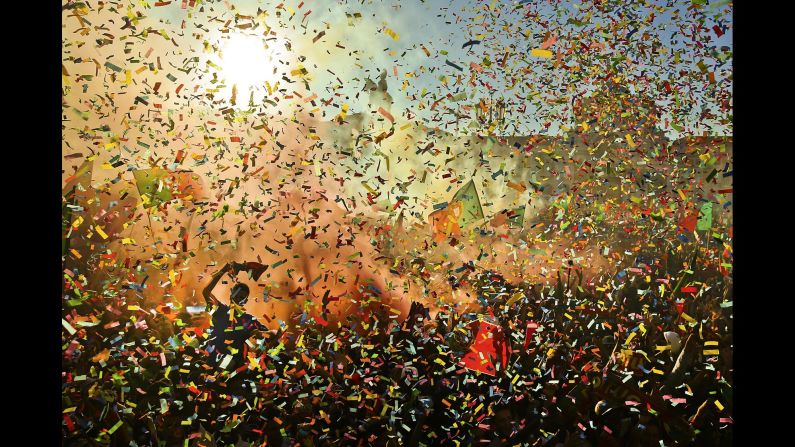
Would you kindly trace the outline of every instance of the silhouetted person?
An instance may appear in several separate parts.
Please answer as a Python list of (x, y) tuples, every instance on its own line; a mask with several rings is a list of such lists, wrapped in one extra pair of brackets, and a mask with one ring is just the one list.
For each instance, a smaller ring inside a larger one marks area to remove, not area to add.
[[(210, 362), (221, 366), (226, 369), (232, 369), (245, 359), (244, 354), (245, 341), (251, 336), (253, 331), (264, 331), (268, 328), (261, 324), (256, 318), (245, 311), (244, 306), (248, 299), (249, 289), (246, 284), (238, 283), (233, 286), (230, 296), (230, 304), (226, 305), (213, 296), (212, 291), (225, 273), (232, 273), (233, 277), (242, 270), (251, 267), (251, 263), (245, 264), (232, 262), (227, 264), (212, 276), (212, 280), (202, 292), (208, 307), (213, 306), (210, 310), (212, 317), (210, 337), (208, 341), (207, 348), (210, 354)], [(229, 361), (225, 361), (227, 354), (232, 356)]]

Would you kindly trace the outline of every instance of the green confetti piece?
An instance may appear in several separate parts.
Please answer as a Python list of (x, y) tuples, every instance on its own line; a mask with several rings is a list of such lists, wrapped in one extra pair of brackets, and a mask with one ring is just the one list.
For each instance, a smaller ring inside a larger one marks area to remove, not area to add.
[(123, 421), (119, 420), (114, 426), (108, 430), (108, 434), (112, 434), (117, 430), (123, 425)]
[(105, 67), (109, 68), (112, 70), (116, 72), (121, 72), (122, 70), (123, 69), (110, 62), (106, 62), (105, 65)]

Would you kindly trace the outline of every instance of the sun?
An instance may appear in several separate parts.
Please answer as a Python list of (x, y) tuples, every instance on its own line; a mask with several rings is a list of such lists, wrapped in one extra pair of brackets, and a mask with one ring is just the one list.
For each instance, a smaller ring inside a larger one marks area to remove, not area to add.
[(224, 80), (226, 87), (225, 96), (233, 106), (241, 108), (257, 104), (267, 95), (266, 81), (272, 86), (279, 78), (279, 43), (277, 39), (270, 39), (266, 41), (262, 36), (235, 33), (229, 35), (220, 43), (220, 75)]

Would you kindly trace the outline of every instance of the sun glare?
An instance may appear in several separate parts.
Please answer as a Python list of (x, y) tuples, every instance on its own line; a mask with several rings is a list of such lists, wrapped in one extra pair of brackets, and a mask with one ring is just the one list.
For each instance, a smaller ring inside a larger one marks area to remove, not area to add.
[(252, 100), (255, 104), (261, 101), (267, 91), (265, 84), (267, 80), (271, 85), (278, 78), (276, 60), (275, 41), (266, 42), (262, 37), (243, 34), (231, 34), (221, 45), (221, 61), (222, 75), (226, 84), (227, 98), (238, 107), (246, 107)]

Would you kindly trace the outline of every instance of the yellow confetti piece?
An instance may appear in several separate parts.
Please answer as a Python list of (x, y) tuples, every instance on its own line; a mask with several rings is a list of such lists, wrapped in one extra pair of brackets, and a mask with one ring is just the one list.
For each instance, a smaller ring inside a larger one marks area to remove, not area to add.
[(722, 411), (724, 408), (724, 407), (719, 400), (715, 400), (714, 403), (717, 408)]
[(342, 109), (338, 117), (341, 120), (345, 118), (349, 109), (349, 105), (347, 103), (343, 103), (342, 107), (340, 108)]
[(304, 227), (303, 225), (299, 225), (294, 227), (289, 231), (288, 235), (291, 236), (295, 235), (298, 231), (301, 231)]
[(632, 135), (627, 134), (625, 137), (627, 142), (630, 147), (635, 148), (636, 146), (635, 142), (634, 141), (631, 136)]
[(551, 58), (553, 55), (552, 51), (548, 50), (536, 49), (532, 49), (531, 52), (531, 56), (538, 57), (547, 58)]
[(107, 239), (108, 237), (108, 235), (104, 232), (102, 228), (96, 225), (95, 230), (103, 239)]
[(375, 193), (376, 192), (373, 188), (369, 186), (366, 181), (361, 182), (361, 183), (365, 188), (366, 189), (371, 193)]
[(299, 66), (298, 68), (293, 70), (290, 72), (291, 76), (297, 76), (299, 77), (304, 76), (308, 74), (308, 72), (303, 66)]
[(704, 350), (703, 353), (705, 355), (719, 355), (719, 350)]
[(389, 35), (392, 39), (396, 41), (399, 40), (399, 36), (396, 32), (389, 28), (385, 28), (384, 31), (385, 34)]

